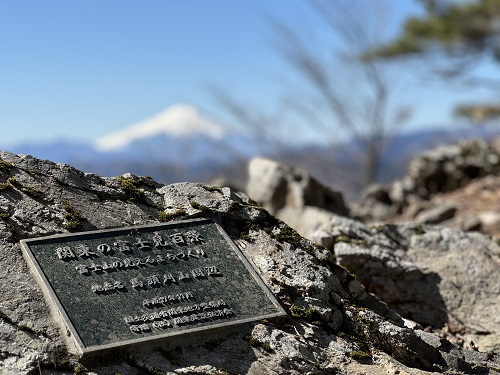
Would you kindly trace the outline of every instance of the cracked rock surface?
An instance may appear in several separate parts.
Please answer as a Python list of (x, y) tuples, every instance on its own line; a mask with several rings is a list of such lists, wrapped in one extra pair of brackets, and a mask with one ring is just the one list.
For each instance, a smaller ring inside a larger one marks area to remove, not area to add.
[(443, 335), (454, 334), (457, 343), (470, 347), (470, 341), (482, 351), (500, 353), (500, 296), (499, 292), (500, 246), (498, 239), (477, 233), (456, 231), (448, 228), (411, 223), (368, 226), (347, 218), (335, 217), (312, 235), (312, 239), (324, 244), (334, 252), (338, 262), (356, 275), (368, 292), (374, 293), (405, 318), (411, 319), (429, 328), (440, 330)]
[[(0, 374), (7, 374), (174, 374), (367, 374), (428, 374), (437, 373), (460, 374), (496, 374), (500, 368), (500, 358), (496, 355), (461, 349), (433, 334), (421, 330), (419, 325), (404, 319), (374, 295), (368, 293), (353, 275), (337, 263), (333, 252), (302, 237), (243, 195), (226, 188), (213, 188), (201, 184), (181, 183), (164, 186), (149, 179), (130, 175), (113, 178), (104, 178), (83, 173), (69, 166), (36, 159), (32, 157), (0, 152)], [(152, 349), (146, 346), (114, 351), (90, 360), (81, 359), (67, 353), (59, 329), (51, 319), (41, 292), (22, 257), (19, 240), (53, 234), (156, 223), (162, 220), (175, 220), (208, 216), (219, 223), (253, 263), (289, 315), (281, 320), (256, 322), (243, 332), (235, 332), (227, 337), (165, 350), (160, 343)], [(439, 243), (439, 238), (431, 237), (425, 241)]]

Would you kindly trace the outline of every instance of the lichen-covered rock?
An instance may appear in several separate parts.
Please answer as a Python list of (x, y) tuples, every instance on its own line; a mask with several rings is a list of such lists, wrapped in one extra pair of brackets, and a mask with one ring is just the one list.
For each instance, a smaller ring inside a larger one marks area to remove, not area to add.
[[(66, 165), (0, 152), (0, 350), (0, 374), (65, 374), (69, 373), (110, 374), (230, 374), (234, 373), (269, 374), (339, 373), (343, 374), (388, 373), (423, 373), (427, 371), (492, 374), (500, 367), (498, 357), (472, 353), (458, 349), (446, 341), (422, 336), (418, 326), (409, 324), (376, 297), (366, 292), (353, 275), (337, 264), (332, 252), (302, 237), (242, 194), (237, 194), (227, 188), (215, 188), (200, 184), (182, 183), (164, 186), (145, 178), (127, 175), (116, 178), (104, 178), (80, 172)], [(221, 225), (257, 267), (264, 280), (289, 314), (286, 319), (261, 322), (227, 337), (166, 350), (160, 343), (153, 348), (145, 346), (113, 351), (93, 358), (76, 358), (66, 352), (60, 332), (51, 319), (41, 293), (21, 255), (19, 240), (42, 235), (153, 223), (201, 216), (211, 218)]]
[(500, 331), (500, 296), (499, 291), (500, 243), (496, 239), (476, 233), (466, 233), (436, 226), (424, 226), (411, 223), (396, 225), (381, 225), (370, 227), (346, 218), (334, 218), (311, 237), (332, 249), (339, 263), (355, 274), (368, 291), (376, 294), (398, 313), (423, 325), (438, 329), (446, 328), (448, 333), (455, 333), (462, 343), (469, 345), (472, 338), (479, 350), (499, 352), (496, 345)]

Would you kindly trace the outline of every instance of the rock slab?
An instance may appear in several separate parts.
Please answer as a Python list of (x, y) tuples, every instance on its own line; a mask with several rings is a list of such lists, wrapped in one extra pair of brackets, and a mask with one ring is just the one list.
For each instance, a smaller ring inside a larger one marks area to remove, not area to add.
[[(495, 374), (500, 367), (498, 356), (460, 349), (403, 319), (375, 296), (366, 292), (353, 275), (336, 263), (334, 254), (329, 250), (306, 240), (245, 196), (224, 188), (215, 188), (200, 184), (182, 183), (164, 186), (146, 178), (127, 175), (116, 178), (104, 178), (83, 173), (69, 166), (40, 160), (27, 156), (0, 152), (0, 360), (0, 374), (65, 374), (69, 373), (108, 374), (230, 374), (237, 373), (260, 374), (322, 374), (407, 373), (411, 374), (442, 373), (462, 373)], [(22, 258), (19, 240), (44, 235), (146, 224), (197, 217), (209, 217), (219, 224), (240, 247), (248, 259), (254, 263), (265, 282), (289, 315), (281, 321), (263, 321), (250, 327), (244, 334), (235, 333), (225, 338), (169, 350), (160, 344), (156, 348), (142, 347), (110, 352), (94, 358), (78, 358), (68, 354), (61, 333), (50, 317), (41, 293)]]

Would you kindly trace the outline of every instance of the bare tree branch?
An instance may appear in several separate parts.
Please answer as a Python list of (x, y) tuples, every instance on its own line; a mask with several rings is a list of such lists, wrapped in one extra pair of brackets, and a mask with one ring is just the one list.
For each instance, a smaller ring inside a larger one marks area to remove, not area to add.
[[(315, 47), (302, 32), (302, 28), (286, 24), (275, 19), (269, 19), (274, 35), (273, 44), (279, 54), (294, 70), (302, 82), (300, 96), (288, 93), (284, 102), (289, 104), (286, 112), (292, 112), (308, 126), (318, 129), (324, 138), (335, 138), (339, 129), (350, 138), (362, 157), (365, 183), (369, 184), (376, 181), (383, 150), (387, 145), (389, 135), (393, 134), (408, 116), (409, 110), (396, 102), (387, 62), (362, 59), (363, 53), (373, 48), (381, 42), (377, 38), (380, 34), (387, 15), (386, 8), (369, 0), (348, 1), (344, 0), (329, 1), (321, 0), (314, 0), (309, 3), (312, 11), (328, 29), (328, 49)], [(213, 94), (233, 116), (255, 128), (264, 131), (261, 126), (272, 118), (263, 118), (215, 89)]]

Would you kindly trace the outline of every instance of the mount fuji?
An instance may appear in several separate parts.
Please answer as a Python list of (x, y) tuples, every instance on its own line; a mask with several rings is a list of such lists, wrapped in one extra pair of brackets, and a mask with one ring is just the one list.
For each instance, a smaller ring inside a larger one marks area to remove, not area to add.
[[(298, 139), (288, 144), (281, 144), (257, 135), (237, 133), (207, 118), (195, 108), (187, 105), (175, 105), (145, 120), (105, 135), (90, 143), (63, 140), (51, 143), (30, 143), (17, 145), (6, 150), (18, 154), (29, 154), (38, 158), (70, 164), (80, 170), (105, 176), (117, 176), (128, 172), (144, 176), (151, 176), (159, 182), (168, 183), (183, 181), (209, 181), (224, 175), (229, 183), (242, 187), (246, 179), (247, 161), (256, 156), (270, 157), (307, 170), (325, 184), (344, 191), (347, 197), (356, 196), (362, 187), (361, 178), (362, 165), (356, 152), (358, 144), (352, 140), (332, 146), (300, 143)], [(402, 176), (410, 159), (421, 152), (435, 146), (469, 138), (491, 139), (500, 134), (496, 128), (460, 128), (448, 126), (396, 135), (391, 140), (390, 146), (382, 153), (380, 183), (387, 183)]]
[(84, 143), (64, 140), (45, 144), (36, 143), (24, 144), (12, 147), (8, 151), (16, 153), (29, 154), (39, 158), (70, 164), (83, 171), (108, 176), (120, 175), (127, 172), (154, 176), (157, 180), (167, 183), (183, 180), (198, 180), (209, 179), (219, 171), (232, 165), (236, 162), (244, 162), (260, 153), (266, 142), (257, 137), (237, 133), (205, 117), (195, 107), (179, 104), (168, 108), (162, 112), (140, 122), (110, 133), (99, 138), (92, 143)]

